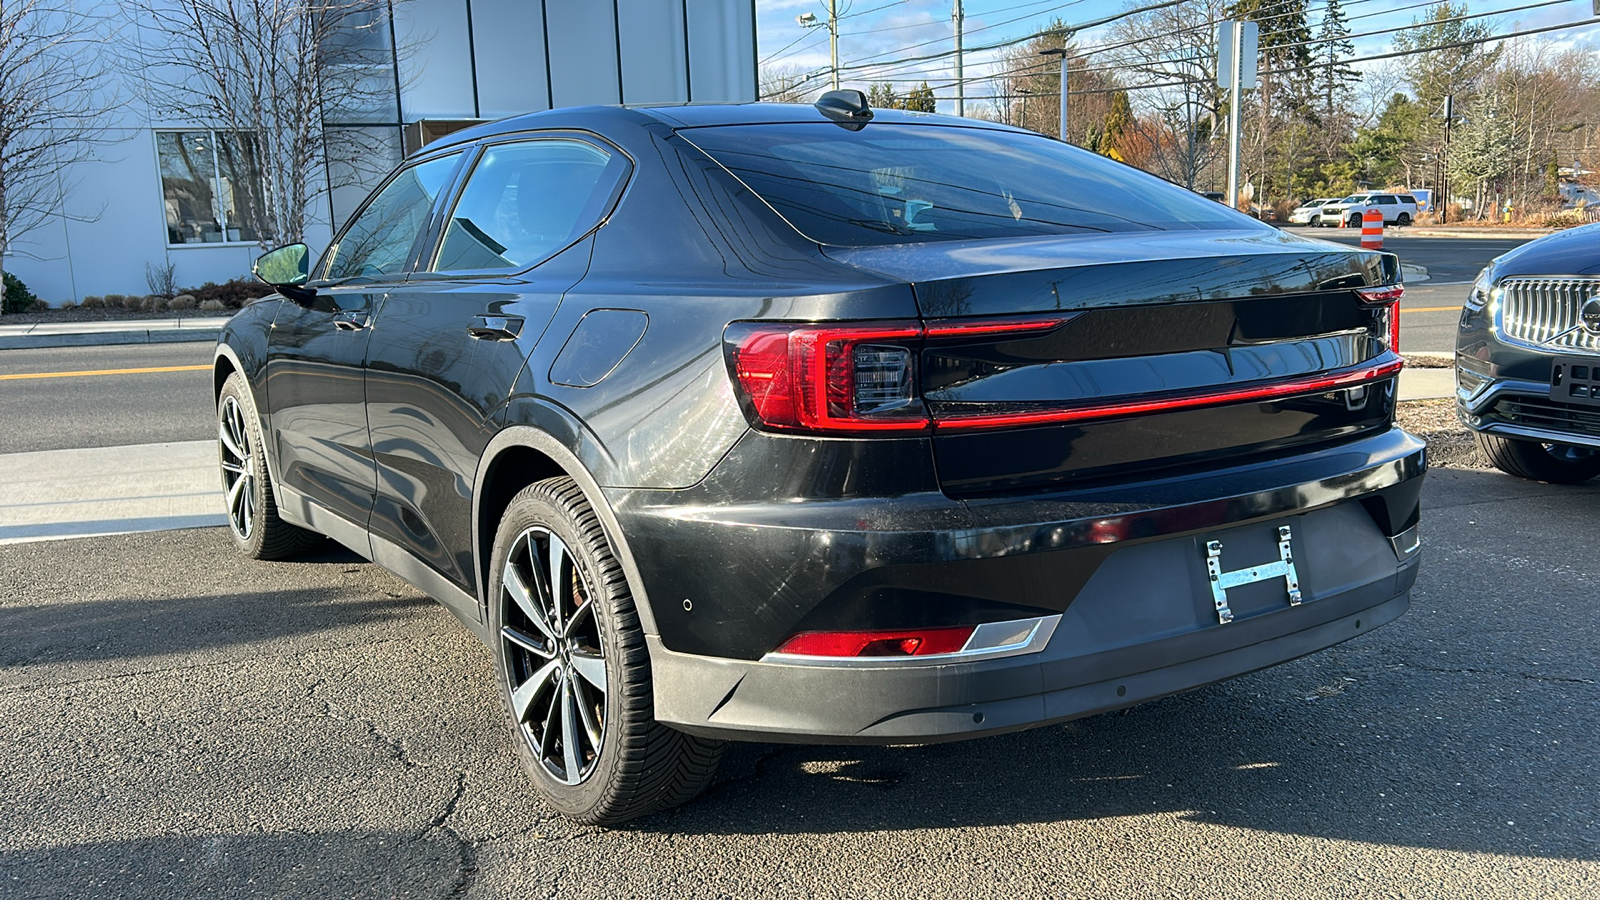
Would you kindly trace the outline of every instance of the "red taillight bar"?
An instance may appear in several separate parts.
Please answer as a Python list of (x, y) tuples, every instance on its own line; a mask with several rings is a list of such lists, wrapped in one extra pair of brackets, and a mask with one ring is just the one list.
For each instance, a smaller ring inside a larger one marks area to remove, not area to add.
[(994, 428), (1067, 423), (1114, 418), (1255, 401), (1268, 401), (1353, 387), (1395, 374), (1403, 367), (1403, 360), (1393, 359), (1388, 362), (1332, 375), (1316, 376), (1258, 386), (1196, 394), (1180, 397), (1102, 404), (1064, 409), (961, 416), (941, 416), (935, 422), (935, 431), (940, 433)]
[(950, 654), (961, 650), (976, 629), (974, 625), (889, 631), (805, 632), (794, 635), (773, 652), (780, 654), (807, 656), (849, 658), (860, 657), (896, 657)]

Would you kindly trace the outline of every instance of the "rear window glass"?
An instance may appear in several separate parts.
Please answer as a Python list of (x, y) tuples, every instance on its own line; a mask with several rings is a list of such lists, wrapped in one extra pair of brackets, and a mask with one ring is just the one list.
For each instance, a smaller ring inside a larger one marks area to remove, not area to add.
[(852, 246), (1041, 235), (1263, 227), (1204, 198), (1116, 161), (1039, 136), (970, 128), (925, 125), (873, 124), (853, 132), (830, 123), (698, 127), (678, 132), (742, 180), (805, 237), (823, 244)]

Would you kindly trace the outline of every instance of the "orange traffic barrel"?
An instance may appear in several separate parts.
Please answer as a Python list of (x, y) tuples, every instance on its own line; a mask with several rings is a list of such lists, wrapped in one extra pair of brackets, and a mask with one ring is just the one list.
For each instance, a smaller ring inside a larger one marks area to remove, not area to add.
[(1363, 249), (1381, 250), (1383, 244), (1384, 222), (1382, 211), (1375, 209), (1367, 209), (1362, 218), (1362, 226), (1361, 245)]

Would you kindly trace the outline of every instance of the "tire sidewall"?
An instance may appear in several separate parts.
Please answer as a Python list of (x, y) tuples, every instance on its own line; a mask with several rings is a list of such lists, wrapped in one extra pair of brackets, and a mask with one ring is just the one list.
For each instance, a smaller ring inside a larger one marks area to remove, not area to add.
[[(502, 706), (515, 753), (547, 801), (563, 814), (583, 821), (611, 798), (627, 728), (625, 704), (618, 702), (628, 688), (631, 674), (625, 671), (618, 628), (637, 627), (629, 595), (608, 589), (595, 548), (566, 508), (555, 498), (557, 482), (572, 483), (564, 478), (533, 484), (514, 497), (503, 515), (493, 544), (486, 616)], [(577, 785), (566, 785), (551, 777), (529, 743), (511, 706), (511, 686), (503, 642), (500, 637), (503, 616), (501, 609), (502, 572), (517, 538), (534, 526), (546, 528), (564, 542), (595, 607), (602, 654), (607, 663), (606, 718), (602, 728), (601, 752), (592, 772)], [(610, 548), (602, 548), (609, 558)]]
[[(250, 535), (242, 539), (230, 523), (226, 530), (237, 549), (246, 556), (259, 559), (263, 549), (264, 531), (264, 514), (267, 509), (266, 487), (268, 483), (259, 417), (248, 391), (244, 388), (242, 376), (237, 371), (227, 378), (218, 397), (215, 420), (220, 433), (225, 402), (230, 397), (237, 402), (243, 415), (247, 439), (250, 443), (250, 471), (252, 479), (251, 491), (255, 512)], [(217, 441), (218, 475), (226, 498), (227, 482), (221, 467), (223, 449), (219, 437)], [(231, 509), (226, 512), (231, 517)]]

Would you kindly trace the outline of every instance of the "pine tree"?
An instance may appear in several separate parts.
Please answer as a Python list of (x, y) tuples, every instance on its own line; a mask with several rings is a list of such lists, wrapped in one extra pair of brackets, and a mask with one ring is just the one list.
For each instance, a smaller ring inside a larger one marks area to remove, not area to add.
[(1361, 74), (1344, 61), (1354, 56), (1354, 43), (1348, 39), (1349, 31), (1339, 0), (1326, 0), (1323, 20), (1317, 36), (1319, 67), (1312, 73), (1319, 105), (1317, 113), (1324, 124), (1331, 123), (1348, 101), (1352, 88), (1352, 83), (1360, 80)]
[(900, 108), (911, 111), (917, 111), (931, 113), (936, 112), (936, 101), (933, 91), (925, 80), (921, 85), (908, 93), (900, 104)]

